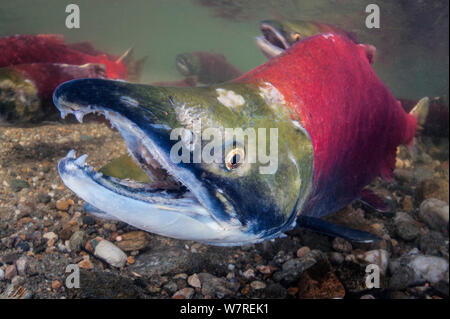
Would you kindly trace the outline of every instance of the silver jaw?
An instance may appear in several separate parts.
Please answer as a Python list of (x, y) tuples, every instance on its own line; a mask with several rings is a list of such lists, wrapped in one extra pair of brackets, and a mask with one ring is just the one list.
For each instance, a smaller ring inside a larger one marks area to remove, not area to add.
[(255, 39), (256, 44), (262, 53), (269, 59), (274, 57), (284, 52), (284, 50), (272, 44), (268, 41), (262, 36), (256, 36)]

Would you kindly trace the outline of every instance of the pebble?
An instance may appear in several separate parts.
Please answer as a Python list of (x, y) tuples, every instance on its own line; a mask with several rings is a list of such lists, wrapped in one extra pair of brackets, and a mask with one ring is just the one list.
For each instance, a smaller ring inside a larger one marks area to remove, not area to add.
[(250, 287), (255, 290), (258, 290), (266, 288), (266, 284), (264, 282), (260, 281), (253, 281), (250, 283)]
[(248, 269), (247, 270), (242, 273), (244, 274), (242, 274), (244, 278), (249, 279), (253, 278), (255, 277), (255, 273), (253, 269), (250, 268)]
[(443, 281), (448, 282), (448, 272), (449, 268), (448, 261), (444, 258), (433, 256), (428, 256), (420, 254), (417, 247), (410, 252), (392, 261), (389, 266), (390, 271), (392, 274), (389, 285), (393, 289), (401, 290), (409, 286), (424, 284), (422, 282), (428, 282), (434, 284)]
[(448, 231), (449, 215), (449, 205), (445, 202), (438, 199), (431, 198), (427, 199), (421, 203), (419, 211), (419, 217), (432, 229), (440, 231), (444, 233)]
[(297, 258), (291, 259), (285, 262), (282, 266), (281, 270), (274, 273), (272, 278), (276, 281), (288, 286), (295, 283), (299, 280), (302, 273), (307, 269), (311, 267), (319, 261), (319, 260), (326, 259), (326, 257), (324, 253), (318, 250), (313, 250), (308, 253), (302, 258)]
[(140, 231), (134, 231), (132, 232), (126, 233), (121, 235), (121, 240), (115, 243), (118, 247), (124, 251), (132, 251), (139, 250), (143, 249), (147, 247), (149, 243), (149, 236), (146, 232)]
[(112, 243), (104, 239), (97, 238), (88, 242), (93, 247), (94, 251), (94, 256), (95, 256), (103, 260), (109, 264), (114, 267), (120, 268), (126, 265), (127, 259), (127, 255), (118, 247)]
[(56, 208), (61, 211), (68, 211), (68, 210), (70, 206), (70, 201), (66, 200), (60, 200), (56, 202)]
[(58, 280), (54, 280), (51, 285), (52, 288), (54, 289), (58, 289), (62, 287), (62, 285)]
[(421, 251), (425, 253), (427, 255), (439, 255), (442, 250), (443, 250), (445, 246), (445, 242), (446, 238), (439, 232), (435, 231), (431, 231), (421, 236), (419, 246)]
[(411, 241), (415, 239), (419, 236), (420, 232), (419, 227), (412, 217), (408, 213), (402, 212), (397, 212), (394, 219), (394, 223), (396, 230), (397, 235), (401, 238), (406, 241)]
[(10, 280), (17, 275), (17, 270), (15, 265), (10, 265), (6, 267), (5, 272), (5, 278), (6, 280)]
[(90, 258), (86, 258), (84, 259), (78, 263), (78, 266), (83, 269), (88, 270), (93, 269), (94, 267), (93, 263), (88, 259)]
[(389, 252), (383, 249), (376, 249), (378, 250), (373, 250), (365, 252), (356, 256), (359, 260), (363, 261), (369, 264), (375, 264), (379, 266), (381, 271), (385, 274), (389, 264)]
[(173, 296), (174, 299), (191, 299), (193, 296), (195, 292), (193, 288), (184, 288), (176, 292)]
[(223, 298), (227, 296), (233, 296), (239, 288), (239, 283), (227, 281), (226, 279), (217, 277), (211, 274), (202, 272), (198, 274), (201, 284), (201, 293), (205, 296), (207, 295), (213, 297), (219, 298)]
[(196, 288), (201, 288), (201, 283), (199, 278), (197, 274), (192, 274), (194, 275), (189, 276), (187, 280), (188, 284), (193, 287)]
[(46, 232), (48, 233), (44, 233), (43, 238), (44, 238), (50, 241), (51, 240), (56, 241), (58, 239), (58, 235), (53, 232)]
[(296, 253), (296, 255), (298, 258), (302, 258), (303, 257), (308, 253), (310, 252), (310, 248), (306, 246), (302, 246), (304, 247), (299, 248)]
[(0, 280), (4, 280), (5, 278), (5, 274), (3, 269), (1, 267), (0, 270)]
[(350, 242), (341, 238), (337, 237), (333, 240), (332, 244), (332, 248), (337, 251), (343, 253), (350, 253), (352, 250), (352, 246)]
[(42, 204), (46, 204), (50, 202), (51, 201), (51, 197), (48, 194), (41, 192), (38, 193), (38, 198), (39, 202), (44, 203)]
[(268, 275), (272, 274), (277, 268), (273, 266), (267, 265), (258, 265), (256, 268), (261, 274)]
[(448, 180), (433, 178), (422, 181), (418, 186), (416, 192), (416, 196), (418, 201), (420, 202), (427, 199), (434, 198), (444, 201), (448, 204), (449, 202), (449, 184)]
[(128, 256), (127, 259), (127, 263), (131, 265), (135, 263), (135, 260), (133, 256)]
[(86, 239), (86, 233), (83, 231), (79, 230), (79, 231), (74, 232), (71, 237), (70, 237), (68, 246), (71, 251), (76, 252), (80, 251), (82, 248)]
[(17, 271), (20, 276), (24, 276), (26, 271), (27, 263), (27, 258), (26, 256), (22, 256), (17, 260), (16, 261), (16, 265)]

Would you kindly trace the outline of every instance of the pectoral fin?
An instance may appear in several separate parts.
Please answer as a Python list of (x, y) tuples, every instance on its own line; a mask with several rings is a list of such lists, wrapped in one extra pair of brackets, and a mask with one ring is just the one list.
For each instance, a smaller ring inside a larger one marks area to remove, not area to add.
[(347, 228), (339, 225), (333, 224), (319, 218), (312, 217), (306, 216), (299, 216), (298, 221), (298, 226), (332, 237), (339, 237), (352, 242), (365, 243), (371, 243), (383, 240), (377, 236), (370, 233), (358, 230)]
[(384, 200), (369, 189), (365, 189), (361, 192), (361, 196), (359, 200), (359, 201), (368, 206), (380, 212), (381, 212), (385, 213), (390, 211), (391, 210)]

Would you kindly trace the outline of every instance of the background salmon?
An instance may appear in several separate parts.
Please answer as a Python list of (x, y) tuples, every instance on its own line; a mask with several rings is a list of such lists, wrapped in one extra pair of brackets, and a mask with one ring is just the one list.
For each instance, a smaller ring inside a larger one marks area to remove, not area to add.
[(0, 38), (0, 52), (2, 52), (0, 59), (0, 67), (22, 64), (37, 63), (60, 63), (76, 65), (83, 65), (87, 63), (96, 63), (105, 65), (105, 76), (112, 79), (128, 79), (129, 75), (127, 68), (118, 58), (113, 60), (106, 54), (91, 55), (71, 47), (64, 43), (64, 38), (60, 35), (39, 35), (35, 36), (29, 35), (16, 35), (7, 37)]

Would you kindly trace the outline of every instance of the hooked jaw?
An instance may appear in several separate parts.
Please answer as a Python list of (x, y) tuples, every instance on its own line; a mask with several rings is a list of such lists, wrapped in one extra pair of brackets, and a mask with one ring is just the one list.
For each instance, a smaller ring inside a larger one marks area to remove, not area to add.
[[(127, 98), (125, 88), (130, 84), (122, 82), (91, 79), (89, 80), (76, 80), (64, 83), (55, 90), (54, 102), (63, 117), (69, 114), (74, 114), (78, 120), (82, 121), (84, 115), (90, 113), (101, 113), (118, 130), (124, 139), (131, 155), (146, 172), (150, 162), (156, 162), (182, 187), (177, 191), (153, 188), (149, 184), (114, 178), (97, 172), (85, 162), (87, 155), (76, 158), (74, 151), (70, 151), (58, 164), (58, 171), (65, 185), (85, 201), (87, 210), (98, 217), (119, 220), (146, 231), (173, 238), (197, 241), (215, 245), (230, 246), (259, 242), (282, 235), (282, 230), (270, 233), (255, 233), (247, 226), (243, 225), (235, 218), (224, 218), (211, 195), (206, 191), (197, 177), (188, 170), (171, 162), (166, 147), (160, 140), (170, 131), (170, 125), (142, 119), (147, 116), (155, 116), (157, 106), (150, 111), (142, 107), (143, 103), (138, 94), (136, 99)], [(110, 96), (119, 93), (120, 98), (113, 102)], [(104, 106), (100, 106), (100, 102), (109, 98), (111, 103), (108, 107), (107, 100)], [(104, 91), (108, 92), (108, 96), (102, 96)], [(95, 91), (86, 92), (96, 86)]]
[(260, 25), (260, 29), (263, 35), (255, 37), (255, 41), (258, 47), (261, 51), (267, 58), (271, 58), (280, 54), (290, 47), (290, 45), (281, 32), (269, 22), (262, 22)]

